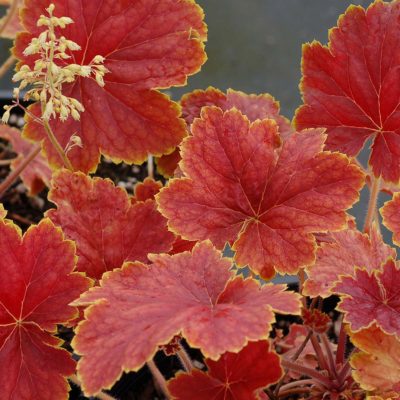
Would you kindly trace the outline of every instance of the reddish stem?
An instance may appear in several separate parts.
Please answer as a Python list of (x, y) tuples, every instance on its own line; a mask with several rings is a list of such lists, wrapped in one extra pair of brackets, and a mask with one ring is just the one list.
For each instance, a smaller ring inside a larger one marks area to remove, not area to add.
[(166, 398), (169, 399), (170, 395), (168, 390), (166, 381), (164, 377), (152, 359), (146, 363), (149, 369), (153, 376), (153, 377), (157, 384), (159, 388)]
[(373, 221), (376, 214), (376, 213), (378, 198), (380, 190), (380, 182), (379, 177), (377, 178), (373, 176), (371, 179), (372, 179), (372, 184), (370, 190), (370, 196), (368, 205), (368, 209), (364, 225), (364, 232), (369, 233)]
[[(310, 330), (304, 340), (301, 344), (297, 349), (295, 353), (292, 357), (291, 360), (292, 362), (296, 361), (306, 346), (308, 342), (313, 334), (312, 330)], [(278, 397), (280, 389), (285, 379), (288, 374), (287, 370), (278, 383), (274, 391), (274, 395)]]
[(325, 333), (320, 335), (321, 341), (323, 345), (327, 356), (329, 367), (329, 369), (334, 377), (337, 378), (337, 374), (336, 367), (333, 354), (332, 351), (329, 340), (326, 334)]
[(319, 372), (315, 370), (290, 361), (282, 359), (281, 363), (284, 367), (297, 372), (303, 375), (306, 375), (313, 378), (318, 382), (328, 389), (332, 388), (333, 384), (330, 379), (323, 375)]
[(40, 146), (36, 146), (23, 160), (21, 164), (18, 165), (16, 169), (11, 172), (8, 176), (0, 185), (0, 199), (3, 195), (13, 183), (17, 180), (19, 176), (23, 171), (35, 157), (39, 154), (41, 149)]
[(336, 354), (336, 364), (339, 365), (344, 365), (346, 347), (347, 341), (347, 335), (345, 329), (345, 325), (343, 321), (343, 317), (342, 315), (341, 322), (339, 336)]
[(178, 357), (182, 365), (186, 372), (191, 372), (193, 369), (194, 368), (193, 363), (189, 355), (185, 349), (182, 345), (183, 344), (179, 344), (179, 349), (176, 354)]
[(318, 340), (313, 334), (310, 339), (315, 351), (319, 365), (322, 370), (325, 370), (331, 373), (331, 372), (322, 349)]

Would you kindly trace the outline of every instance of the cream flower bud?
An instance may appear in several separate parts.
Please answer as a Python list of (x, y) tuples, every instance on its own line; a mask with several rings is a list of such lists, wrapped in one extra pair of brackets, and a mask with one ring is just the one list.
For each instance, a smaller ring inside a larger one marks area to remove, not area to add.
[(105, 83), (103, 77), (101, 73), (96, 73), (95, 76), (96, 81), (99, 86), (104, 87), (105, 85)]
[(93, 58), (92, 63), (95, 64), (100, 64), (104, 63), (105, 59), (105, 58), (100, 55), (97, 55)]
[(7, 124), (9, 120), (10, 116), (10, 114), (11, 110), (10, 110), (9, 106), (5, 106), (4, 109), (6, 110), (2, 116), (2, 122), (5, 124)]
[(54, 102), (50, 101), (46, 104), (45, 110), (42, 116), (44, 120), (50, 120), (50, 118), (53, 114), (54, 112), (53, 103)]
[(79, 112), (74, 109), (72, 109), (71, 112), (71, 116), (72, 116), (74, 120), (78, 121), (80, 120), (80, 116)]

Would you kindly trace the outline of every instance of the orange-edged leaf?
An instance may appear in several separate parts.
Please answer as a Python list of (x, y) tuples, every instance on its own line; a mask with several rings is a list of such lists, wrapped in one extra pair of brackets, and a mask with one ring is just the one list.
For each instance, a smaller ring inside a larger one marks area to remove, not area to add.
[[(68, 16), (75, 21), (60, 33), (80, 45), (82, 50), (73, 52), (74, 62), (84, 65), (89, 64), (97, 54), (106, 58), (104, 66), (111, 72), (105, 75), (105, 88), (98, 86), (93, 78), (80, 78), (74, 83), (63, 87), (63, 94), (78, 99), (86, 109), (78, 123), (71, 118), (64, 123), (52, 122), (52, 127), (61, 146), (65, 148), (74, 132), (81, 138), (83, 147), (75, 147), (67, 154), (75, 168), (86, 172), (95, 170), (101, 153), (116, 161), (123, 160), (130, 163), (141, 163), (147, 159), (149, 153), (159, 156), (170, 153), (180, 142), (186, 134), (186, 125), (180, 117), (180, 107), (166, 96), (155, 89), (164, 88), (185, 84), (188, 76), (198, 71), (206, 59), (203, 42), (207, 39), (202, 9), (193, 0), (130, 0), (118, 1), (54, 0), (56, 16)], [(17, 36), (15, 54), (26, 63), (32, 63), (33, 57), (26, 58), (22, 53), (32, 36), (36, 36), (45, 28), (36, 26), (36, 22), (49, 4), (49, 0), (26, 0), (22, 15), (22, 19), (27, 32)], [(51, 164), (57, 167), (62, 166), (61, 160), (49, 141), (43, 127), (30, 118), (23, 133), (32, 140), (44, 140), (43, 146)], [(31, 108), (31, 113), (40, 114), (40, 107), (36, 105)]]
[(381, 235), (374, 224), (369, 235), (360, 233), (357, 229), (349, 229), (338, 232), (331, 233), (325, 238), (325, 242), (320, 243), (317, 252), (317, 259), (315, 264), (306, 268), (307, 278), (303, 290), (304, 295), (312, 297), (327, 297), (333, 294), (332, 288), (341, 275), (353, 275), (355, 271), (355, 267), (361, 267), (370, 272), (376, 269), (380, 269), (381, 266), (389, 257), (396, 258), (396, 251), (392, 248), (384, 243)]
[(258, 342), (249, 342), (247, 346), (238, 353), (224, 353), (218, 361), (206, 360), (205, 362), (208, 368), (206, 373), (196, 369), (189, 373), (180, 373), (173, 379), (168, 382), (168, 388), (174, 400), (203, 400), (207, 399), (220, 400), (258, 400), (257, 390), (261, 389), (278, 381), (283, 373), (280, 363), (279, 356), (271, 349), (268, 341), (260, 341)]
[(152, 358), (160, 345), (169, 343), (174, 336), (181, 333), (191, 346), (200, 349), (206, 357), (215, 360), (226, 351), (237, 352), (245, 346), (248, 340), (266, 339), (274, 319), (274, 310), (281, 313), (300, 314), (300, 303), (298, 294), (285, 291), (286, 285), (265, 285), (261, 287), (257, 281), (234, 276), (229, 259), (221, 258), (221, 254), (208, 242), (197, 243), (192, 251), (173, 255), (151, 255), (152, 264), (126, 263), (122, 269), (104, 274), (99, 287), (84, 294), (76, 304), (89, 306), (85, 312), (85, 320), (79, 324), (73, 343), (74, 350), (82, 356), (77, 369), (86, 394), (95, 394), (102, 388), (111, 387), (124, 370), (138, 370), (144, 363)]
[(400, 177), (400, 130), (399, 126), (400, 116), (399, 104), (400, 100), (400, 78), (398, 74), (400, 63), (400, 48), (396, 45), (400, 39), (400, 2), (396, 1), (390, 2), (376, 1), (366, 10), (359, 6), (350, 6), (344, 15), (339, 18), (338, 26), (330, 30), (328, 48), (315, 41), (304, 46), (302, 65), (303, 75), (301, 87), (305, 104), (298, 109), (295, 119), (295, 124), (298, 129), (317, 127), (326, 127), (328, 136), (327, 149), (338, 150), (352, 156), (357, 155), (369, 138), (373, 139), (372, 151), (370, 161), (375, 176), (381, 176), (387, 181), (398, 182)]
[(155, 196), (159, 191), (162, 187), (162, 183), (158, 181), (156, 181), (150, 178), (145, 178), (145, 180), (136, 184), (134, 190), (134, 197), (131, 201), (142, 201), (142, 202), (150, 199), (153, 200)]
[(364, 390), (381, 392), (400, 391), (400, 341), (393, 335), (387, 335), (380, 329), (375, 325), (357, 332), (350, 332), (350, 338), (353, 343), (361, 352), (354, 353), (350, 359), (351, 366), (356, 370), (353, 373), (353, 377), (361, 386)]
[(168, 218), (169, 228), (187, 240), (202, 240), (208, 238), (219, 248), (223, 248), (226, 242), (233, 244), (236, 262), (241, 266), (247, 265), (267, 279), (272, 277), (276, 270), (282, 273), (296, 274), (299, 268), (314, 263), (316, 243), (312, 233), (343, 228), (346, 222), (346, 211), (357, 199), (364, 180), (362, 171), (345, 156), (322, 151), (325, 137), (318, 129), (294, 134), (280, 146), (280, 138), (276, 123), (270, 119), (252, 123), (237, 110), (224, 111), (214, 107), (203, 109), (202, 119), (196, 119), (192, 126), (193, 136), (187, 138), (182, 145), (183, 160), (180, 165), (184, 173), (183, 179), (173, 179), (156, 197), (160, 211)]
[(398, 245), (400, 245), (400, 193), (395, 193), (392, 199), (384, 204), (384, 205), (380, 210), (381, 214), (383, 218), (383, 223), (389, 230), (393, 232), (393, 242)]
[(166, 221), (157, 210), (154, 199), (132, 204), (125, 190), (117, 187), (109, 180), (98, 178), (91, 178), (80, 172), (73, 173), (66, 170), (62, 170), (55, 174), (48, 198), (57, 205), (57, 209), (48, 211), (47, 215), (58, 225), (62, 227), (67, 237), (74, 240), (77, 245), (77, 253), (79, 257), (77, 269), (85, 272), (91, 277), (99, 279), (104, 272), (121, 267), (125, 261), (135, 261), (148, 262), (147, 255), (151, 253), (167, 252), (172, 248), (172, 244), (175, 239), (174, 235), (168, 231)]
[(6, 220), (0, 220), (0, 376), (1, 398), (7, 400), (57, 400), (66, 399), (69, 388), (66, 378), (75, 372), (75, 363), (68, 352), (60, 347), (62, 341), (53, 335), (57, 330), (57, 324), (64, 324), (77, 317), (77, 309), (68, 305), (89, 287), (89, 280), (79, 273), (73, 272), (76, 260), (73, 242), (65, 241), (60, 229), (57, 228), (46, 218), (39, 225), (30, 227), (22, 238), (18, 227)]
[[(23, 182), (28, 189), (30, 195), (34, 196), (41, 191), (47, 186), (49, 186), (52, 174), (51, 170), (48, 165), (47, 160), (39, 153), (21, 173), (20, 176)], [(0, 137), (5, 139), (11, 142), (14, 152), (18, 154), (18, 156), (11, 164), (11, 168), (13, 169), (17, 168), (34, 148), (35, 145), (23, 138), (22, 139), (21, 133), (18, 129), (5, 125), (0, 125)]]
[(12, 6), (8, 8), (6, 15), (0, 19), (0, 25), (5, 24), (0, 35), (1, 37), (11, 39), (15, 39), (16, 34), (23, 29), (20, 21), (19, 14), (19, 10), (23, 3), (23, 0), (14, 0), (13, 2), (10, 0), (1, 1), (0, 4), (5, 5), (9, 5), (16, 2), (14, 10)]
[(342, 297), (337, 309), (345, 313), (344, 321), (348, 322), (352, 331), (356, 331), (369, 326), (374, 322), (384, 331), (389, 334), (395, 334), (400, 337), (400, 271), (393, 260), (391, 259), (386, 262), (381, 269), (370, 272), (364, 269), (356, 269), (354, 276), (343, 276), (336, 286), (332, 289)]
[[(286, 139), (294, 132), (288, 120), (284, 117), (280, 115), (280, 104), (270, 94), (248, 94), (230, 89), (225, 94), (219, 90), (211, 87), (205, 90), (196, 90), (183, 96), (181, 100), (182, 114), (189, 127), (195, 118), (199, 118), (201, 114), (201, 109), (206, 106), (216, 106), (224, 110), (235, 108), (242, 112), (252, 122), (258, 119), (272, 118), (277, 122), (281, 136)], [(180, 160), (179, 150), (177, 149), (171, 154), (160, 158), (157, 162), (159, 172), (168, 177), (173, 176)]]
[(0, 203), (0, 219), (1, 219), (5, 218), (7, 213), (5, 209), (4, 208), (3, 204)]

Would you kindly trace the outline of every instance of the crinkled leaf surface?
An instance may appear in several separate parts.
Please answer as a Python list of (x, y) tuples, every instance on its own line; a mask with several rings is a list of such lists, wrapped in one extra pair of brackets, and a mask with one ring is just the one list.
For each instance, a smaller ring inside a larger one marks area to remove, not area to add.
[(349, 323), (351, 331), (356, 331), (369, 326), (374, 322), (385, 332), (389, 334), (395, 334), (400, 337), (400, 271), (393, 260), (391, 259), (380, 269), (369, 273), (366, 269), (356, 269), (354, 276), (344, 276), (336, 285), (333, 290), (343, 297), (337, 308), (337, 309), (345, 313), (344, 321)]
[(73, 173), (66, 170), (60, 170), (54, 177), (48, 198), (57, 205), (57, 209), (48, 211), (47, 214), (57, 225), (61, 226), (67, 237), (74, 240), (77, 245), (78, 263), (77, 267), (79, 271), (84, 271), (91, 277), (99, 279), (104, 272), (121, 267), (125, 261), (135, 261), (148, 262), (147, 255), (151, 253), (167, 252), (171, 250), (175, 237), (167, 228), (166, 219), (157, 211), (155, 201), (150, 199), (144, 202), (137, 202), (132, 204), (125, 190), (117, 187), (109, 180), (98, 178), (91, 178), (80, 172)]
[(381, 235), (377, 229), (376, 224), (371, 228), (370, 236), (363, 234), (354, 228), (328, 234), (329, 241), (324, 242), (319, 245), (317, 252), (317, 259), (315, 264), (306, 268), (307, 277), (302, 294), (313, 297), (327, 297), (333, 294), (332, 288), (333, 288), (340, 275), (353, 275), (355, 271), (355, 267), (360, 267), (364, 268), (369, 272), (380, 268), (383, 263), (390, 257), (395, 258), (396, 254), (395, 250), (384, 243)]
[(208, 368), (207, 374), (195, 368), (190, 374), (186, 373), (179, 373), (175, 378), (168, 382), (168, 388), (174, 400), (255, 400), (259, 399), (256, 391), (278, 381), (283, 372), (280, 363), (279, 357), (275, 352), (270, 350), (268, 341), (261, 341), (257, 342), (249, 342), (247, 346), (238, 353), (224, 353), (218, 361), (206, 360), (205, 362)]
[(237, 352), (245, 346), (248, 340), (266, 339), (274, 319), (274, 310), (281, 313), (300, 314), (299, 296), (292, 292), (285, 292), (286, 285), (265, 285), (261, 287), (256, 280), (237, 277), (230, 271), (231, 263), (229, 259), (221, 258), (221, 254), (208, 241), (197, 244), (192, 251), (173, 255), (151, 255), (152, 264), (128, 263), (122, 269), (104, 274), (99, 287), (84, 294), (76, 304), (89, 306), (85, 313), (85, 319), (78, 327), (73, 344), (75, 351), (82, 356), (78, 365), (78, 371), (86, 394), (95, 394), (102, 388), (111, 387), (124, 370), (137, 370), (147, 361), (152, 358), (160, 345), (169, 343), (174, 336), (181, 333), (192, 347), (200, 348), (205, 356), (215, 360), (226, 351)]
[(394, 335), (387, 335), (380, 329), (375, 324), (368, 328), (355, 333), (350, 331), (350, 337), (353, 344), (362, 351), (356, 353), (351, 356), (350, 361), (351, 365), (355, 370), (353, 374), (354, 379), (359, 383), (363, 389), (370, 391), (386, 392), (393, 390), (397, 392), (400, 390), (400, 343)]
[(338, 26), (330, 30), (328, 48), (315, 41), (304, 46), (302, 63), (303, 75), (301, 86), (305, 104), (297, 111), (295, 121), (297, 128), (326, 127), (328, 136), (327, 148), (340, 151), (352, 156), (357, 155), (368, 138), (372, 138), (373, 142), (370, 163), (376, 176), (382, 176), (386, 181), (398, 182), (400, 177), (400, 78), (398, 71), (400, 63), (400, 1), (388, 2), (376, 1), (366, 10), (359, 6), (350, 6), (344, 15), (339, 18)]
[[(30, 195), (34, 196), (50, 184), (52, 173), (46, 159), (39, 153), (21, 173), (20, 176), (23, 182), (28, 189)], [(0, 125), (0, 137), (5, 139), (11, 142), (13, 150), (19, 155), (11, 164), (11, 168), (14, 169), (18, 167), (25, 157), (34, 150), (34, 144), (28, 141), (21, 136), (21, 133), (18, 129), (10, 127), (6, 125)]]
[(400, 245), (400, 193), (396, 193), (390, 201), (386, 202), (384, 206), (380, 209), (383, 219), (383, 223), (389, 230), (393, 232), (393, 242), (398, 245)]
[(89, 287), (89, 280), (82, 275), (73, 272), (75, 265), (75, 249), (73, 243), (64, 240), (61, 232), (46, 218), (37, 226), (32, 226), (22, 238), (19, 228), (7, 220), (0, 220), (0, 376), (1, 398), (7, 400), (57, 400), (66, 399), (69, 388), (66, 378), (75, 372), (75, 363), (68, 352), (60, 347), (62, 341), (53, 335), (57, 329), (57, 324), (66, 323), (77, 316), (76, 308), (68, 305)]
[[(294, 132), (288, 120), (284, 117), (280, 115), (280, 104), (270, 94), (248, 94), (230, 89), (229, 88), (226, 94), (219, 90), (209, 86), (206, 90), (196, 90), (183, 96), (181, 100), (182, 114), (189, 127), (193, 123), (194, 119), (200, 117), (202, 108), (206, 106), (216, 106), (224, 110), (228, 110), (234, 107), (243, 113), (252, 122), (258, 119), (263, 119), (270, 118), (275, 120), (279, 127), (279, 132), (283, 138), (287, 138)], [(173, 175), (177, 167), (180, 160), (179, 150), (177, 149), (171, 154), (160, 158), (157, 162), (158, 170), (164, 175), (168, 177)]]
[(346, 211), (358, 198), (358, 193), (363, 184), (363, 173), (342, 154), (323, 152), (325, 136), (317, 129), (294, 134), (280, 146), (280, 139), (276, 123), (272, 120), (256, 121), (252, 123), (237, 110), (223, 111), (217, 107), (203, 108), (202, 119), (196, 119), (192, 126), (193, 136), (187, 138), (182, 145), (183, 160), (180, 165), (184, 173), (183, 179), (174, 179), (156, 196), (160, 211), (167, 217), (170, 229), (187, 240), (201, 240), (209, 238), (219, 248), (223, 248), (226, 242), (233, 244), (236, 262), (241, 266), (248, 264), (252, 269), (266, 278), (271, 278), (276, 272), (295, 274), (299, 268), (314, 262), (316, 244), (312, 232), (342, 229), (346, 222)]
[[(116, 161), (123, 160), (130, 163), (142, 163), (150, 153), (158, 156), (169, 153), (178, 145), (186, 133), (185, 123), (180, 118), (180, 107), (166, 96), (155, 89), (183, 85), (190, 74), (197, 72), (206, 59), (202, 42), (206, 39), (206, 30), (201, 9), (192, 0), (108, 0), (100, 1), (72, 0), (54, 0), (56, 16), (69, 16), (75, 21), (60, 33), (81, 46), (81, 51), (73, 52), (74, 62), (87, 66), (97, 54), (106, 58), (104, 65), (111, 72), (105, 75), (105, 88), (99, 87), (93, 78), (80, 78), (75, 83), (66, 85), (63, 91), (65, 95), (78, 98), (87, 110), (82, 114), (80, 123), (71, 118), (64, 123), (53, 122), (52, 127), (61, 145), (65, 147), (74, 133), (81, 137), (83, 146), (74, 148), (67, 154), (74, 167), (85, 172), (95, 170), (101, 153)], [(42, 28), (35, 26), (39, 16), (49, 4), (49, 0), (26, 0), (22, 15), (23, 22), (27, 32), (17, 36), (15, 54), (26, 63), (32, 63), (33, 57), (24, 57), (22, 52), (33, 35), (37, 36)], [(62, 166), (62, 162), (49, 141), (43, 127), (30, 119), (23, 133), (32, 140), (43, 140), (44, 150), (53, 166)], [(40, 108), (37, 104), (31, 111), (36, 114), (40, 113)]]

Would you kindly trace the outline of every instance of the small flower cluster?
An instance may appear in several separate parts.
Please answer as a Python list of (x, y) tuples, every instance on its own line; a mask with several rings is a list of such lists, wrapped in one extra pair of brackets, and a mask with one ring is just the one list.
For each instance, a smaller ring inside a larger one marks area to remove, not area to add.
[[(21, 91), (29, 86), (33, 87), (24, 96), (25, 100), (41, 101), (42, 107), (42, 119), (48, 121), (58, 115), (61, 121), (67, 120), (70, 115), (76, 120), (80, 120), (80, 113), (84, 111), (84, 107), (77, 99), (65, 96), (62, 92), (62, 84), (74, 82), (77, 77), (89, 77), (94, 76), (99, 86), (104, 86), (104, 75), (109, 72), (103, 64), (105, 59), (97, 54), (89, 65), (79, 65), (74, 63), (61, 65), (71, 58), (67, 51), (77, 51), (81, 49), (79, 45), (63, 36), (58, 38), (55, 32), (56, 27), (63, 29), (74, 21), (68, 17), (57, 17), (53, 15), (55, 7), (52, 3), (46, 10), (50, 16), (41, 15), (36, 26), (45, 26), (49, 29), (42, 32), (37, 38), (33, 38), (28, 46), (24, 51), (24, 56), (39, 55), (32, 70), (28, 65), (23, 65), (13, 77), (13, 82), (20, 82), (19, 87), (14, 90), (14, 97), (18, 99)], [(2, 119), (6, 124), (10, 116), (10, 112), (14, 106), (4, 106), (5, 112)]]

